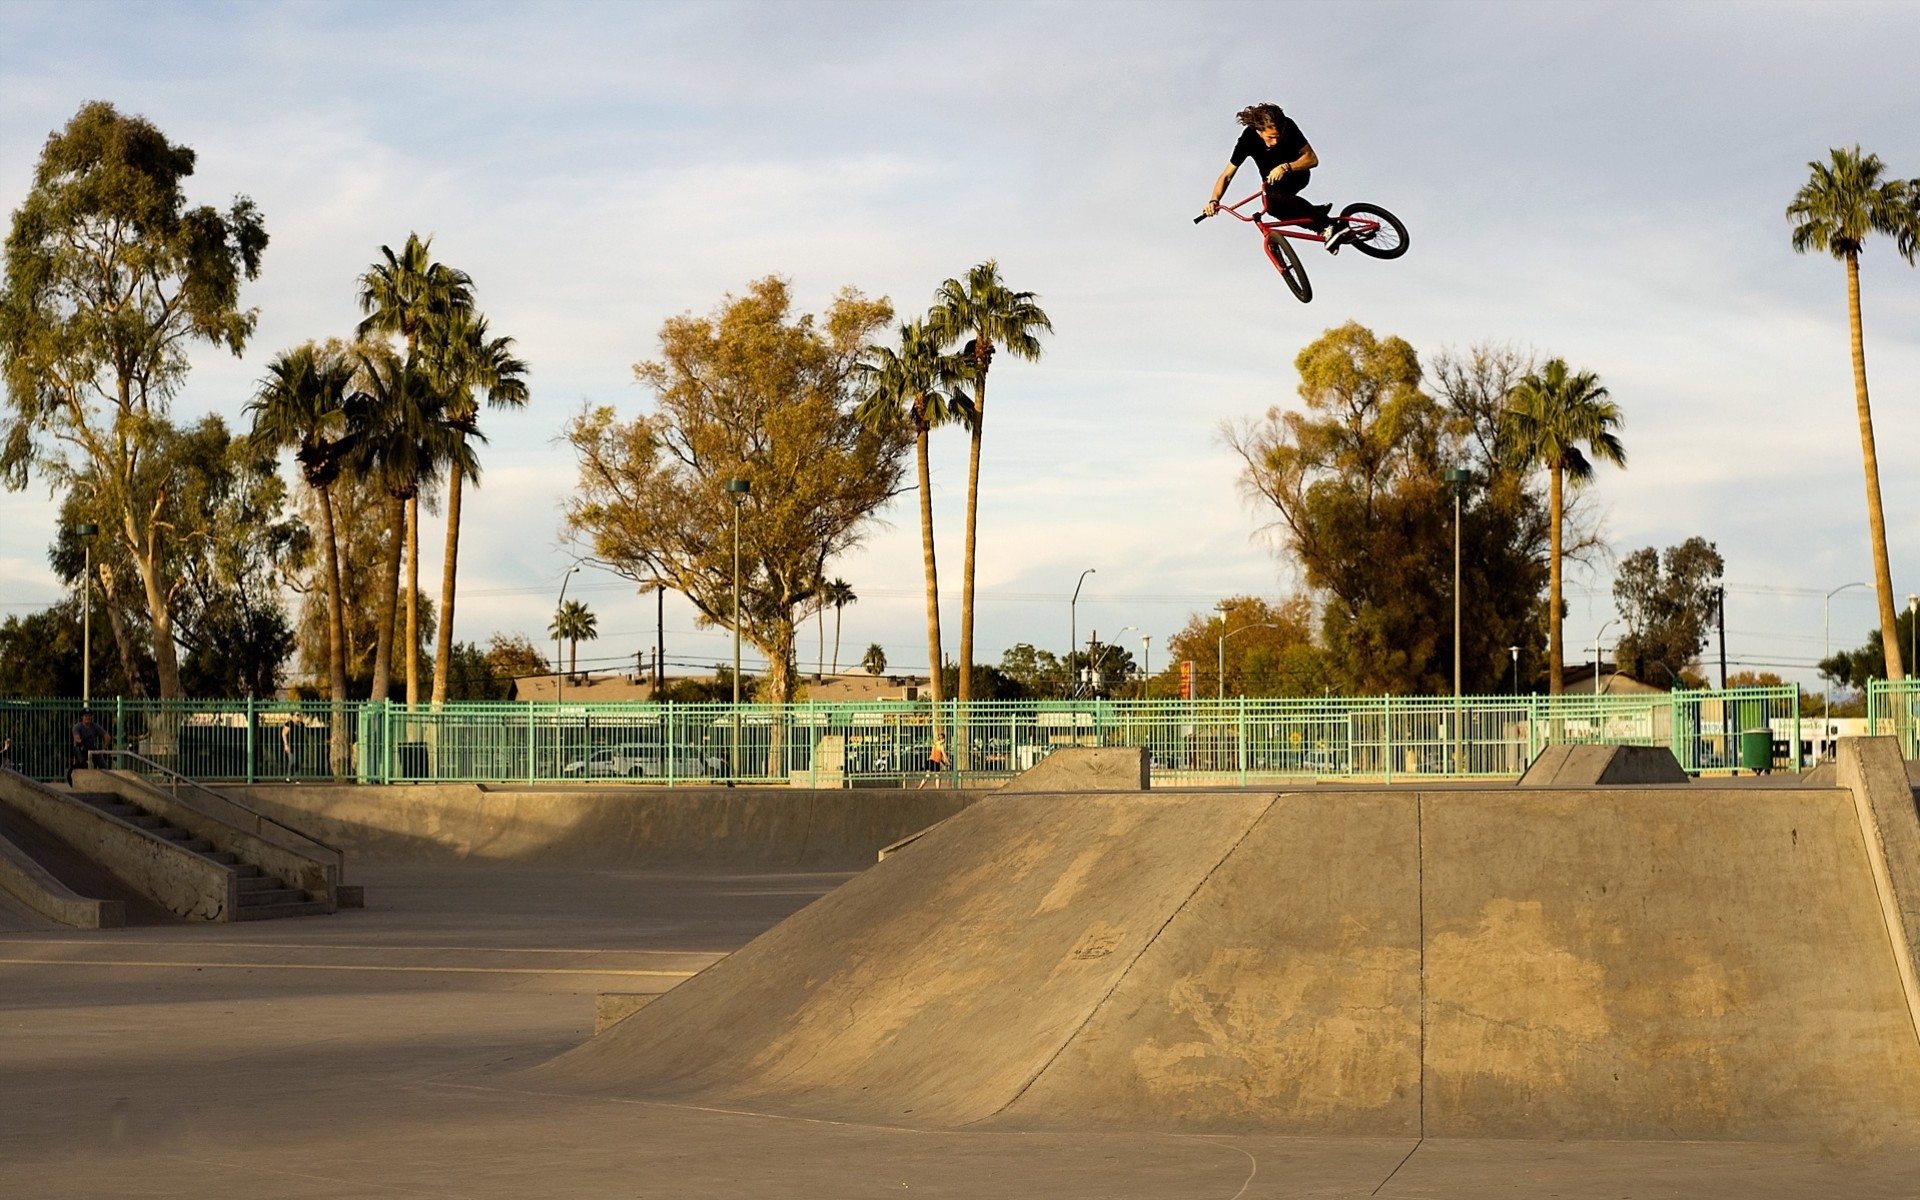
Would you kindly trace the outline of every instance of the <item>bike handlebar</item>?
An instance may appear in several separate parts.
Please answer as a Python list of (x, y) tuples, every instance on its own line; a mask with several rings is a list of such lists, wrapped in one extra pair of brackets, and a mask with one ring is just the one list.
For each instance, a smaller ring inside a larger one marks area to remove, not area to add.
[(1198, 224), (1207, 219), (1210, 214), (1203, 213), (1193, 219), (1193, 224)]

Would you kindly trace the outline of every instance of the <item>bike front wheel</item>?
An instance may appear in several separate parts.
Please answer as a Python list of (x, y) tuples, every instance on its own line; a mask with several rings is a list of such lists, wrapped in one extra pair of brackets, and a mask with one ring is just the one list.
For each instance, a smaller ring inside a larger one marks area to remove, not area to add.
[(1278, 232), (1270, 231), (1266, 238), (1266, 253), (1272, 263), (1295, 296), (1303, 303), (1310, 302), (1312, 298), (1312, 288), (1305, 272), (1304, 267), (1291, 239)]
[[(1365, 203), (1347, 205), (1340, 217), (1347, 221), (1349, 232), (1346, 242), (1362, 253), (1380, 259), (1391, 259), (1399, 257), (1407, 251), (1409, 239), (1406, 227), (1398, 218), (1383, 208)], [(1359, 218), (1358, 224), (1351, 218)]]

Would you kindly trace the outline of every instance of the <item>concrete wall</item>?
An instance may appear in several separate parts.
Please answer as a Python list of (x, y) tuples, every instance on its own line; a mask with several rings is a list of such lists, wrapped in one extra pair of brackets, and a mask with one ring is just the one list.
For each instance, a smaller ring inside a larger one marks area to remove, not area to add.
[(0, 886), (29, 907), (55, 921), (76, 928), (91, 929), (120, 927), (126, 923), (125, 905), (121, 901), (90, 898), (79, 894), (55, 877), (21, 847), (0, 833)]
[(564, 865), (610, 866), (739, 863), (858, 869), (872, 864), (879, 849), (959, 812), (985, 793), (937, 789), (672, 788), (632, 785), (595, 787), (495, 788), (469, 784), (371, 786), (284, 785), (224, 789), (253, 806), (361, 857), (382, 861), (453, 861), (470, 858)]
[(59, 838), (128, 886), (179, 917), (213, 921), (232, 920), (237, 904), (237, 877), (233, 871), (128, 822), (9, 771), (0, 771), (0, 801), (40, 828)]

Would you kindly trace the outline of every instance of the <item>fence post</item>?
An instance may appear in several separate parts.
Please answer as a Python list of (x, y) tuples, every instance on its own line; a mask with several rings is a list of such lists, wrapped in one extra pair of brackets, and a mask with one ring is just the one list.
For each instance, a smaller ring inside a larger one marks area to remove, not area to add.
[(1246, 696), (1237, 697), (1237, 743), (1240, 785), (1244, 787), (1248, 781), (1248, 730), (1246, 712)]
[(1393, 759), (1391, 696), (1384, 696), (1381, 701), (1383, 712), (1383, 784), (1390, 786), (1392, 781)]
[(246, 734), (245, 775), (248, 786), (252, 786), (256, 781), (256, 750), (258, 734), (256, 704), (254, 696), (248, 695), (246, 705)]

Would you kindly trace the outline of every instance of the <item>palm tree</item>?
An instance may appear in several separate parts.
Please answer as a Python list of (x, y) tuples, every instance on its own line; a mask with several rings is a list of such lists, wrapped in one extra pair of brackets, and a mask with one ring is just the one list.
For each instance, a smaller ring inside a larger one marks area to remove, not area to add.
[[(357, 329), (357, 336), (363, 339), (376, 334), (400, 337), (404, 341), (410, 369), (414, 366), (423, 341), (433, 335), (443, 336), (451, 315), (473, 307), (472, 279), (464, 272), (431, 260), (431, 237), (424, 239), (411, 232), (398, 255), (388, 246), (381, 246), (382, 259), (361, 275), (358, 302), (364, 317)], [(404, 506), (408, 576), (406, 605), (409, 646), (407, 672), (408, 704), (419, 702), (416, 599), (418, 594), (418, 487), (409, 493)]]
[(885, 672), (887, 665), (887, 659), (883, 647), (878, 643), (871, 643), (863, 656), (862, 663), (865, 670), (872, 676), (878, 677)]
[(593, 640), (597, 638), (597, 616), (580, 600), (568, 600), (558, 609), (548, 632), (558, 639), (565, 639), (568, 643), (569, 662), (568, 674), (577, 674), (577, 642), (581, 640)]
[(1857, 147), (1830, 150), (1830, 163), (1809, 162), (1811, 176), (1785, 211), (1792, 225), (1792, 246), (1797, 253), (1826, 251), (1846, 264), (1852, 364), (1885, 667), (1889, 681), (1904, 678), (1894, 602), (1865, 365), (1859, 282), (1859, 256), (1868, 234), (1877, 233), (1894, 238), (1896, 251), (1911, 265), (1920, 246), (1920, 181), (1882, 181), (1885, 167), (1877, 155), (1865, 154)]
[(1625, 468), (1625, 451), (1614, 431), (1622, 422), (1621, 412), (1593, 372), (1572, 373), (1563, 359), (1555, 358), (1516, 385), (1502, 419), (1516, 466), (1523, 470), (1542, 465), (1550, 474), (1549, 655), (1549, 694), (1560, 695), (1563, 685), (1562, 638), (1562, 583), (1564, 480), (1571, 479), (1576, 486), (1592, 478), (1593, 466), (1588, 455)]
[(268, 452), (291, 446), (304, 481), (317, 497), (321, 513), (326, 593), (329, 695), (335, 706), (329, 759), (336, 774), (345, 772), (349, 745), (341, 704), (347, 699), (346, 655), (341, 571), (331, 492), (350, 447), (346, 425), (346, 398), (355, 368), (341, 355), (324, 353), (311, 342), (275, 356), (246, 409), (252, 419), (250, 438), (255, 446)]
[(847, 606), (857, 602), (858, 598), (850, 584), (843, 579), (836, 578), (823, 585), (822, 594), (823, 601), (834, 609), (836, 616), (836, 626), (832, 664), (832, 673), (837, 675), (838, 654), (840, 650), (842, 610)]
[[(943, 654), (929, 460), (929, 433), (935, 427), (971, 417), (971, 399), (950, 389), (965, 369), (961, 356), (942, 352), (937, 339), (922, 321), (901, 324), (898, 350), (882, 346), (871, 347), (859, 368), (866, 380), (866, 395), (860, 406), (860, 419), (874, 427), (905, 419), (914, 431), (922, 542), (932, 700), (937, 705), (944, 700), (942, 671)], [(837, 673), (838, 628), (837, 624), (835, 664)]]
[[(526, 364), (512, 354), (513, 338), (491, 337), (486, 318), (470, 308), (454, 309), (445, 323), (444, 337), (428, 341), (429, 372), (448, 405), (448, 418), (463, 446), (468, 433), (477, 427), (480, 393), (484, 392), (489, 408), (521, 408), (527, 403)], [(432, 697), (433, 704), (444, 703), (451, 674), (459, 537), (462, 509), (462, 486), (468, 472), (456, 469), (449, 474), (447, 486), (447, 529)]]
[[(448, 419), (445, 398), (413, 355), (403, 359), (389, 350), (374, 350), (358, 355), (357, 389), (348, 399), (346, 407), (352, 442), (347, 468), (378, 479), (390, 497), (390, 543), (379, 597), (372, 699), (385, 700), (391, 685), (394, 632), (403, 541), (410, 561), (406, 625), (408, 704), (418, 704), (418, 623), (413, 597), (417, 592), (417, 525), (409, 518), (421, 490), (433, 486), (445, 469), (478, 474), (471, 446)], [(469, 436), (484, 441), (477, 431), (468, 430)]]
[[(940, 285), (926, 322), (940, 346), (949, 347), (966, 339), (961, 354), (971, 360), (967, 371), (971, 386), (969, 426), (971, 437), (967, 494), (957, 698), (964, 703), (971, 698), (978, 483), (988, 373), (997, 348), (1030, 362), (1041, 356), (1039, 333), (1052, 331), (1050, 320), (1037, 304), (1034, 293), (1011, 291), (1005, 284), (993, 259), (971, 268), (964, 281), (950, 278)], [(937, 675), (940, 663), (932, 664)]]

